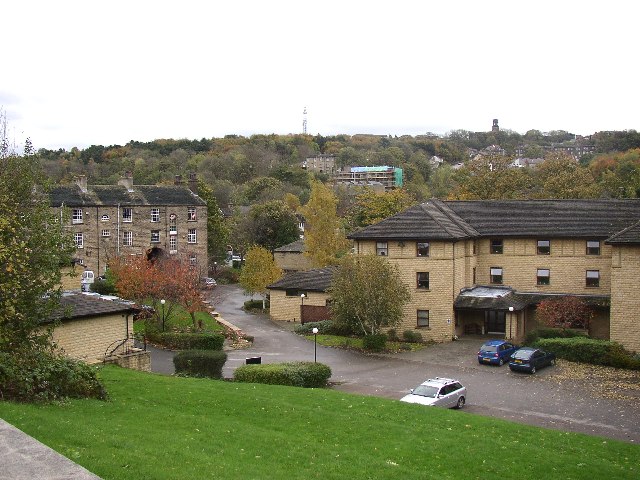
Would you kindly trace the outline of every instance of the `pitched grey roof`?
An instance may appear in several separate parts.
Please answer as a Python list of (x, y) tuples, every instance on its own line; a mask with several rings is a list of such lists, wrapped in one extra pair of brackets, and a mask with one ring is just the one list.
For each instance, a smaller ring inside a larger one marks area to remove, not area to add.
[(606, 239), (640, 220), (640, 199), (592, 199), (586, 200), (498, 200), (476, 201), (446, 201), (432, 200), (410, 208), (378, 223), (350, 235), (353, 239), (408, 239), (453, 240), (478, 237), (553, 237)]
[(137, 307), (120, 301), (103, 299), (97, 296), (89, 295), (78, 293), (65, 293), (61, 298), (61, 308), (54, 313), (51, 318), (43, 323), (50, 323), (57, 320), (73, 320), (83, 318), (114, 314), (115, 313), (130, 313), (138, 311)]
[[(477, 286), (471, 288), (463, 289), (454, 301), (454, 308), (458, 310), (472, 309), (477, 310), (508, 310), (510, 306), (516, 311), (521, 311), (529, 306), (536, 305), (545, 300), (568, 296), (563, 294), (544, 294), (535, 292), (531, 293), (527, 292), (518, 292), (509, 287)], [(594, 306), (599, 306), (604, 307), (609, 305), (610, 299), (609, 295), (572, 295), (570, 296), (577, 296), (585, 300), (587, 304)]]
[(205, 205), (204, 201), (190, 190), (184, 186), (173, 185), (169, 186), (135, 186), (133, 191), (129, 192), (126, 187), (120, 185), (110, 186), (89, 186), (87, 192), (83, 192), (77, 185), (71, 186), (61, 186), (53, 188), (49, 195), (51, 206), (57, 207), (62, 205), (69, 206), (85, 206), (142, 205), (174, 205), (178, 206), (189, 205)]
[(334, 272), (336, 267), (328, 267), (326, 268), (295, 272), (285, 275), (283, 278), (267, 287), (268, 289), (279, 290), (296, 289), (301, 290), (323, 292), (327, 291), (331, 284)]
[(605, 243), (615, 245), (633, 245), (640, 244), (640, 221), (615, 234), (605, 241)]
[(302, 253), (305, 251), (304, 240), (296, 240), (296, 241), (275, 249), (274, 252), (278, 252), (283, 253), (285, 252), (290, 253)]

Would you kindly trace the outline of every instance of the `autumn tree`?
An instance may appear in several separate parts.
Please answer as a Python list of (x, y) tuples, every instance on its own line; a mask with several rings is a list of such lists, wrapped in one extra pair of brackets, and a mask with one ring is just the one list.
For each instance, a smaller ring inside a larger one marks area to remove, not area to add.
[(351, 228), (356, 228), (371, 225), (402, 211), (415, 204), (415, 199), (402, 189), (397, 189), (382, 193), (378, 193), (368, 188), (364, 188), (361, 193), (357, 195), (355, 203), (351, 208), (348, 214), (348, 221)]
[(276, 265), (271, 252), (264, 248), (259, 246), (253, 246), (248, 251), (245, 258), (245, 264), (240, 275), (239, 282), (243, 289), (252, 296), (257, 293), (263, 295), (263, 310), (265, 307), (265, 299), (267, 291), (267, 286), (281, 278), (283, 273), (281, 269)]
[(597, 184), (590, 169), (581, 165), (571, 157), (564, 154), (550, 153), (535, 171), (534, 180), (537, 190), (532, 194), (533, 198), (572, 199), (581, 199), (596, 198), (600, 197), (601, 189)]
[(349, 329), (355, 333), (366, 335), (375, 335), (381, 333), (383, 328), (396, 326), (400, 321), (403, 315), (403, 306), (410, 300), (410, 292), (406, 285), (401, 280), (398, 268), (390, 264), (385, 258), (372, 255), (364, 256), (350, 256), (344, 257), (334, 275), (329, 292), (332, 300), (330, 309), (336, 323)]
[(301, 210), (305, 220), (305, 254), (314, 266), (321, 267), (337, 263), (338, 259), (348, 251), (350, 244), (346, 238), (337, 214), (337, 208), (338, 200), (329, 187), (318, 181), (313, 181), (310, 200)]
[(198, 190), (199, 196), (207, 203), (207, 250), (210, 264), (213, 261), (222, 262), (226, 257), (226, 250), (229, 232), (215, 196), (213, 190), (206, 184), (202, 180), (198, 180)]
[(538, 306), (536, 312), (536, 317), (549, 327), (566, 329), (571, 328), (583, 329), (588, 330), (590, 322), (594, 315), (593, 308), (587, 304), (585, 300), (576, 296), (564, 296), (559, 298), (542, 301)]
[(498, 155), (488, 155), (469, 162), (454, 174), (455, 188), (449, 195), (449, 199), (465, 200), (514, 199), (526, 198), (531, 182), (528, 171), (524, 169), (511, 167), (512, 158)]

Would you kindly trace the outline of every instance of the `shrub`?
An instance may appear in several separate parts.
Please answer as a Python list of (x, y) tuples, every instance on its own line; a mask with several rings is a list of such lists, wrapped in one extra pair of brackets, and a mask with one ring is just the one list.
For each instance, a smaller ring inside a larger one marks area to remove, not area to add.
[(177, 374), (188, 376), (214, 378), (218, 379), (222, 377), (222, 369), (227, 359), (227, 355), (224, 351), (202, 350), (186, 350), (175, 355), (173, 360), (175, 368)]
[(389, 329), (387, 332), (387, 336), (388, 340), (393, 341), (400, 341), (400, 337), (398, 335), (397, 331), (394, 329)]
[[(244, 302), (244, 309), (248, 311), (253, 310), (260, 310), (260, 312), (263, 308), (263, 301), (261, 300), (255, 300), (251, 299)], [(265, 300), (265, 308), (269, 308), (269, 302)]]
[(593, 339), (582, 337), (574, 337), (570, 338), (557, 338), (539, 339), (535, 344), (535, 346), (547, 351), (554, 352), (558, 357), (571, 361), (615, 367), (619, 368), (640, 369), (640, 360), (628, 351), (621, 345), (615, 342)]
[(102, 295), (117, 295), (117, 290), (114, 283), (107, 280), (97, 279), (90, 285), (91, 291), (98, 293)]
[(0, 353), (0, 399), (30, 402), (42, 402), (58, 400), (69, 398), (87, 398), (106, 399), (107, 395), (103, 385), (97, 377), (95, 368), (81, 362), (57, 354), (35, 350), (9, 353)]
[(328, 380), (331, 376), (331, 370), (329, 366), (320, 363), (304, 362), (292, 362), (288, 363), (265, 364), (251, 365), (244, 365), (237, 368), (234, 373), (234, 380), (241, 382), (293, 386), (309, 388), (318, 388), (326, 386)]
[(555, 328), (540, 328), (528, 333), (525, 337), (525, 344), (529, 345), (534, 343), (540, 338), (563, 338), (582, 337), (586, 337), (587, 335), (584, 330), (579, 330)]
[(216, 281), (220, 284), (233, 284), (238, 283), (239, 279), (239, 270), (235, 270), (227, 267), (221, 267), (219, 266), (215, 275)]
[(403, 340), (407, 342), (414, 343), (421, 343), (423, 342), (423, 338), (421, 333), (413, 330), (405, 330), (403, 333)]
[(224, 341), (224, 336), (216, 333), (187, 333), (165, 332), (160, 332), (146, 331), (148, 341), (159, 344), (171, 349), (180, 350), (222, 350)]
[(297, 325), (294, 329), (295, 333), (303, 335), (308, 335), (312, 334), (313, 328), (318, 328), (318, 333), (327, 335), (328, 334), (332, 334), (333, 322), (330, 320), (323, 320), (325, 321), (313, 322), (309, 322), (301, 325)]
[(365, 335), (363, 338), (363, 348), (368, 351), (375, 352), (380, 352), (384, 350), (386, 346), (386, 342), (387, 338), (385, 334), (374, 334), (370, 335)]

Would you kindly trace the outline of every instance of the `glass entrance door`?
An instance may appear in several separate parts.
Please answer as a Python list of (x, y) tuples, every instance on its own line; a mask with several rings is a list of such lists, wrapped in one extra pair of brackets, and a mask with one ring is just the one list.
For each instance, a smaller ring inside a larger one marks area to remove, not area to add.
[(485, 332), (488, 334), (497, 334), (504, 335), (506, 332), (506, 313), (503, 311), (499, 311), (492, 310), (485, 312)]

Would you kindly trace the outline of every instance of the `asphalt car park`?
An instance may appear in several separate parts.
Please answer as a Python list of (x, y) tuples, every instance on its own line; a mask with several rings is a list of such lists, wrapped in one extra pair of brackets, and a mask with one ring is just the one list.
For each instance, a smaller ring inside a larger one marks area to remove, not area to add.
[[(479, 364), (477, 356), (479, 348), (488, 338), (465, 336), (456, 341), (429, 346), (414, 352), (383, 355), (369, 355), (317, 345), (317, 360), (332, 367), (332, 389), (344, 392), (377, 396), (398, 400), (409, 393), (410, 389), (430, 378), (441, 377), (458, 379), (467, 390), (466, 404), (459, 414), (470, 412), (538, 426), (597, 435), (633, 442), (640, 442), (640, 402), (624, 398), (605, 398), (598, 394), (598, 389), (589, 384), (590, 380), (571, 380), (570, 371), (575, 365), (561, 362), (538, 371), (534, 375), (511, 372), (507, 366), (491, 366)], [(262, 363), (305, 360), (314, 361), (314, 343), (292, 333), (293, 325), (276, 324), (263, 315), (251, 315), (242, 310), (243, 303), (248, 299), (237, 286), (219, 285), (216, 289), (216, 309), (226, 321), (233, 323), (255, 339), (249, 349), (229, 351), (223, 374), (232, 378), (234, 369), (245, 363), (246, 359), (260, 357)], [(632, 381), (640, 382), (640, 374), (634, 371)], [(426, 415), (430, 407), (425, 407)]]

